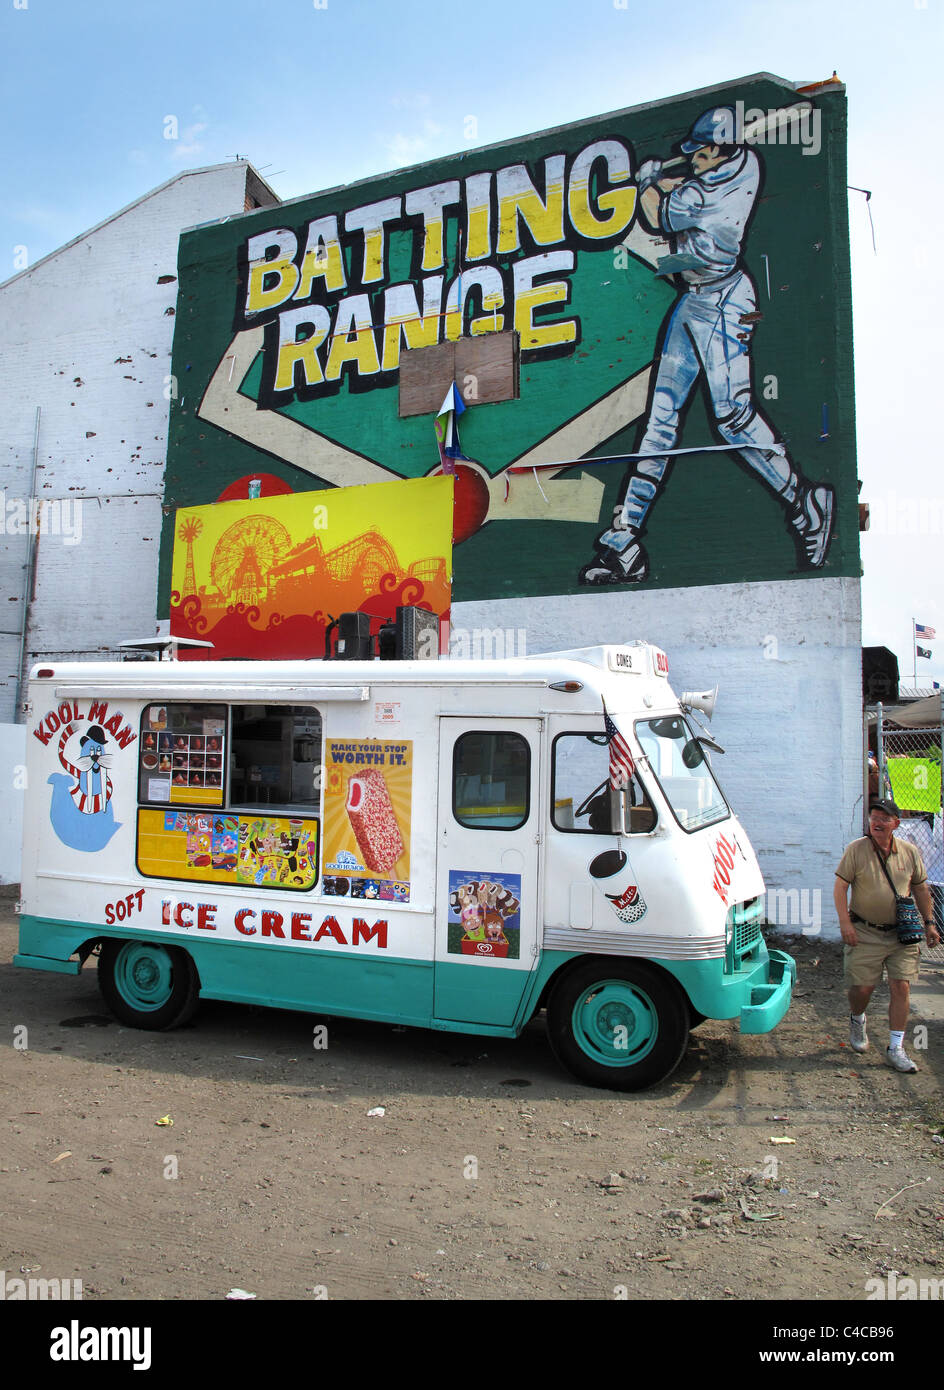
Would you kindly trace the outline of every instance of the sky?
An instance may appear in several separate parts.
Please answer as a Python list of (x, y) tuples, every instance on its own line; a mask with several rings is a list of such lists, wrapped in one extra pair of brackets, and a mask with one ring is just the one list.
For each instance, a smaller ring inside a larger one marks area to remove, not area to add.
[(929, 405), (944, 395), (939, 379), (944, 200), (934, 147), (940, 144), (944, 0), (727, 0), (722, 4), (645, 4), (635, 0), (170, 0), (0, 0), (0, 96), (7, 192), (0, 209), (0, 281), (62, 245), (182, 170), (247, 156), (283, 200), (484, 144), (764, 71), (803, 84), (839, 74), (849, 102), (849, 182), (872, 194), (849, 193), (860, 498), (871, 505), (872, 528), (862, 536), (863, 644), (891, 647), (909, 684), (913, 668), (912, 619), (938, 631), (931, 660), (919, 660), (918, 685), (944, 681), (944, 496), (940, 445)]

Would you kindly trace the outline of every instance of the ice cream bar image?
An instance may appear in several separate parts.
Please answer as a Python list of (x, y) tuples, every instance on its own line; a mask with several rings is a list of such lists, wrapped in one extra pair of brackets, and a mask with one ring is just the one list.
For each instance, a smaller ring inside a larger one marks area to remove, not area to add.
[(405, 850), (383, 775), (379, 770), (371, 768), (349, 778), (346, 811), (366, 867), (374, 873), (385, 873), (393, 867)]

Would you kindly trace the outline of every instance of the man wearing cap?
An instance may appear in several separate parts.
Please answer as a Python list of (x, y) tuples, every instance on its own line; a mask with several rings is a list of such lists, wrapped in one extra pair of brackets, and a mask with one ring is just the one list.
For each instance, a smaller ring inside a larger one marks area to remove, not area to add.
[(885, 1056), (892, 1067), (901, 1072), (915, 1072), (918, 1068), (904, 1050), (904, 1033), (909, 1015), (911, 982), (917, 979), (921, 943), (900, 945), (896, 925), (896, 901), (885, 870), (899, 896), (913, 897), (923, 919), (929, 947), (941, 942), (933, 921), (933, 907), (921, 856), (916, 846), (893, 835), (900, 822), (899, 808), (889, 798), (871, 800), (868, 835), (848, 845), (837, 868), (834, 897), (844, 948), (844, 969), (850, 1007), (850, 1045), (857, 1053), (868, 1050), (865, 1011), (875, 986), (880, 982), (884, 968), (888, 978), (890, 994), (889, 1012), (890, 1042)]
[(597, 537), (597, 556), (579, 572), (580, 583), (591, 585), (634, 583), (647, 579), (650, 563), (641, 543), (649, 511), (668, 480), (682, 416), (701, 373), (705, 375), (719, 436), (740, 456), (784, 506), (803, 567), (819, 568), (825, 561), (831, 534), (834, 503), (833, 489), (806, 481), (754, 403), (752, 392), (750, 345), (757, 314), (754, 284), (741, 263), (741, 247), (761, 182), (758, 154), (739, 143), (734, 109), (719, 106), (701, 114), (680, 149), (690, 158), (693, 174), (689, 178), (662, 177), (662, 162), (653, 158), (642, 163), (637, 175), (641, 216), (655, 234), (671, 237), (673, 254), (660, 264), (660, 274), (670, 269), (679, 275), (685, 289), (663, 324), (661, 352), (653, 378), (647, 423), (637, 459), (625, 478), (620, 514), (613, 527)]

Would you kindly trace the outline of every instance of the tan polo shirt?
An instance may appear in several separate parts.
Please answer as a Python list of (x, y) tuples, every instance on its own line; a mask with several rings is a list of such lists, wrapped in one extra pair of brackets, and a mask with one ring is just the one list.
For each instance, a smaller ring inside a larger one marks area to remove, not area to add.
[[(836, 871), (838, 877), (851, 885), (850, 910), (867, 922), (890, 926), (895, 922), (896, 912), (894, 896), (883, 871), (873, 843), (868, 836), (852, 842), (846, 849)], [(886, 868), (900, 896), (911, 896), (913, 885), (925, 882), (926, 873), (919, 850), (911, 843), (893, 836), (891, 849), (886, 861)]]

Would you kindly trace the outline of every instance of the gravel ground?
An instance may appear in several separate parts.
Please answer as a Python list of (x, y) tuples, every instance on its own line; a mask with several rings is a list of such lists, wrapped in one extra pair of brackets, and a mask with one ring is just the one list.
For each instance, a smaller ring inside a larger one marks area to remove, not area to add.
[[(77, 978), (15, 969), (14, 891), (0, 889), (0, 990), (4, 1143), (0, 1165), (0, 1266), (10, 1275), (82, 1280), (85, 1300), (222, 1300), (236, 1287), (265, 1299), (506, 1300), (631, 1300), (866, 1299), (869, 1278), (944, 1279), (944, 1064), (940, 1002), (944, 962), (929, 962), (912, 1022), (928, 1029), (910, 1037), (920, 1073), (901, 1077), (884, 1065), (886, 995), (878, 992), (870, 1015), (873, 1049), (861, 1057), (848, 1050), (838, 945), (795, 937), (779, 942), (796, 955), (800, 971), (794, 1007), (774, 1034), (742, 1038), (731, 1023), (707, 1022), (695, 1031), (680, 1068), (664, 1085), (632, 1097), (583, 1087), (560, 1072), (537, 1020), (518, 1041), (468, 1037), (207, 1002), (189, 1027), (164, 1035), (125, 1029), (107, 1016), (90, 962)], [(327, 1047), (313, 1047), (318, 1023), (327, 1023)]]

